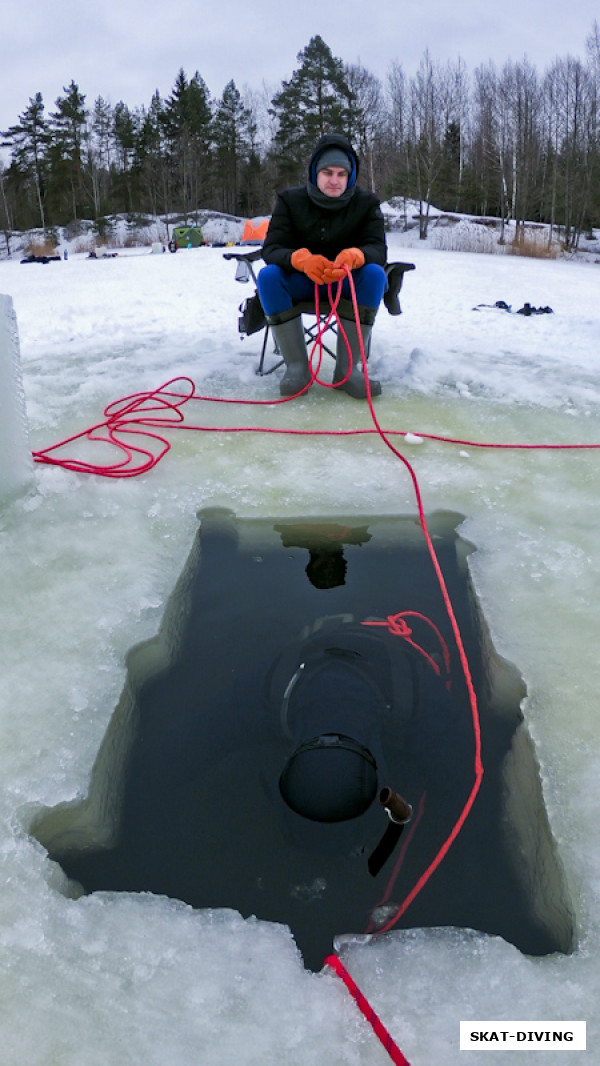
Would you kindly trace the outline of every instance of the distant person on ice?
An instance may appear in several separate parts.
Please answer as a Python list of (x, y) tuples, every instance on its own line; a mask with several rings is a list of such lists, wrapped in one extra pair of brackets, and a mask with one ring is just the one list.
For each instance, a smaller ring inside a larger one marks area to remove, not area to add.
[[(258, 290), (265, 314), (286, 365), (280, 388), (281, 395), (290, 396), (301, 390), (312, 380), (298, 303), (314, 300), (315, 283), (319, 285), (319, 298), (327, 306), (327, 284), (344, 279), (338, 312), (352, 352), (352, 370), (347, 380), (339, 386), (355, 398), (366, 398), (366, 392), (358, 334), (345, 267), (351, 270), (360, 312), (360, 330), (366, 351), (372, 326), (387, 285), (384, 267), (387, 255), (383, 216), (376, 195), (356, 185), (359, 168), (359, 160), (350, 142), (340, 134), (327, 134), (318, 141), (308, 166), (307, 184), (282, 191), (277, 198), (262, 253), (266, 265), (258, 274)], [(348, 370), (349, 358), (346, 343), (340, 333), (337, 340), (334, 382), (342, 382)], [(370, 380), (371, 395), (380, 395), (381, 389), (379, 382)]]

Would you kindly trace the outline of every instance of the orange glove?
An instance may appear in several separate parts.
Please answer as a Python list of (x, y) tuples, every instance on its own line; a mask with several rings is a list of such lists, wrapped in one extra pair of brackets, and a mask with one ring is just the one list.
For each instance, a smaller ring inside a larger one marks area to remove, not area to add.
[(304, 248), (294, 252), (291, 257), (291, 265), (297, 270), (304, 273), (314, 282), (318, 284), (323, 284), (325, 279), (324, 274), (325, 270), (333, 268), (333, 264), (325, 257), (321, 255), (311, 253), (308, 249)]
[(350, 271), (358, 269), (364, 265), (365, 261), (364, 253), (358, 248), (348, 248), (341, 251), (337, 256), (333, 263), (331, 268), (325, 272), (325, 281), (330, 282), (338, 280), (346, 276), (346, 266)]

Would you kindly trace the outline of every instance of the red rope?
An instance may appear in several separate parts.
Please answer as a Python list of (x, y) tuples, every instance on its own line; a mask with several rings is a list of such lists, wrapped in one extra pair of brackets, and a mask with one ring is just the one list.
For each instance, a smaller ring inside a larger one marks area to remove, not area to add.
[[(189, 383), (190, 391), (188, 395), (171, 394), (166, 391), (170, 382), (154, 391), (136, 394), (111, 403), (104, 409), (105, 421), (70, 437), (55, 445), (33, 453), (35, 461), (85, 473), (92, 473), (107, 477), (132, 477), (152, 469), (171, 447), (167, 439), (155, 433), (147, 433), (139, 427), (152, 426), (181, 427), (185, 419), (180, 408), (194, 395), (195, 387), (191, 379), (184, 377), (172, 380)], [(74, 442), (83, 440), (112, 444), (125, 455), (121, 460), (110, 464), (100, 465), (78, 459), (68, 459), (57, 457), (53, 453)], [(148, 437), (153, 441), (159, 442), (161, 448), (158, 454), (145, 448), (123, 441), (122, 436)], [(136, 465), (133, 461), (134, 455), (141, 456)], [(154, 412), (165, 412), (160, 419)]]
[(364, 995), (360, 990), (338, 956), (332, 954), (325, 959), (325, 964), (335, 971), (342, 980), (361, 1011), (375, 1032), (393, 1062), (398, 1066), (411, 1066), (399, 1048)]
[[(406, 435), (407, 431), (382, 429), (373, 406), (365, 352), (359, 328), (358, 332), (368, 405), (374, 428), (339, 430), (316, 430), (247, 426), (185, 426), (182, 409), (191, 399), (214, 403), (244, 404), (252, 406), (274, 406), (291, 401), (295, 396), (265, 400), (252, 400), (205, 396), (196, 393), (193, 381), (187, 377), (173, 378), (154, 391), (138, 393), (110, 404), (104, 409), (105, 421), (33, 454), (35, 462), (60, 466), (74, 471), (115, 478), (132, 477), (151, 470), (171, 447), (167, 438), (153, 430), (185, 428), (203, 432), (239, 432), (302, 436), (345, 436), (377, 434), (386, 446), (407, 468), (413, 484), (420, 523), (451, 626), (467, 688), (475, 744), (473, 784), (460, 814), (447, 838), (429, 865), (393, 916), (378, 932), (390, 930), (405, 912), (440, 864), (463, 826), (471, 810), (482, 781), (481, 740), (477, 703), (465, 650), (444, 579), (427, 526), (420, 489), (414, 469), (390, 438)], [(334, 296), (330, 285), (328, 291), (331, 311), (323, 323), (319, 322), (317, 337), (310, 355), (311, 381), (298, 395), (305, 392), (314, 380), (327, 387), (343, 385), (352, 370), (351, 351), (337, 312), (341, 289), (341, 282)], [(348, 375), (334, 386), (319, 379), (322, 356), (322, 337), (334, 317), (349, 350)], [(338, 958), (332, 954), (326, 961), (343, 980), (395, 1063), (408, 1066), (407, 1061)], [(599, 450), (600, 444), (493, 443), (459, 439), (419, 432), (421, 438), (469, 447), (494, 449), (537, 450)], [(108, 443), (122, 454), (115, 462), (102, 465), (74, 458), (60, 458), (56, 453), (74, 442)], [(383, 624), (406, 639), (411, 637), (403, 629), (403, 614), (389, 616)], [(351, 272), (347, 271), (357, 326), (360, 318)], [(185, 392), (173, 390), (179, 382), (187, 387)], [(318, 313), (318, 292), (316, 288), (316, 309)], [(426, 656), (425, 650), (415, 645)]]
[[(399, 920), (439, 866), (462, 828), (471, 810), (480, 788), (483, 775), (480, 724), (476, 695), (462, 638), (444, 578), (427, 525), (420, 489), (415, 471), (409, 462), (387, 437), (379, 422), (373, 406), (366, 357), (360, 329), (357, 329), (369, 410), (373, 423), (381, 439), (392, 452), (405, 466), (411, 477), (416, 498), (420, 523), (432, 564), (436, 574), (457, 647), (462, 670), (467, 687), (475, 745), (473, 785), (458, 817), (448, 836), (434, 857), (388, 922), (379, 929), (378, 934), (390, 930)], [(393, 1061), (401, 1066), (407, 1066), (407, 1061), (369, 1004), (337, 957), (329, 956), (327, 961), (343, 979), (346, 986), (369, 1021)], [(358, 305), (351, 272), (347, 271), (356, 323), (360, 322)]]
[[(312, 367), (312, 380), (306, 387), (294, 396), (264, 400), (218, 397), (196, 393), (193, 381), (187, 377), (177, 377), (169, 380), (155, 390), (132, 395), (110, 404), (104, 409), (105, 421), (50, 446), (33, 452), (34, 462), (62, 467), (77, 472), (112, 478), (133, 477), (150, 471), (170, 449), (171, 445), (165, 437), (149, 430), (164, 428), (188, 430), (207, 433), (256, 433), (295, 436), (328, 436), (335, 437), (380, 435), (388, 446), (390, 437), (405, 437), (409, 431), (397, 429), (382, 430), (377, 422), (375, 428), (360, 428), (339, 430), (278, 428), (246, 425), (193, 425), (185, 423), (181, 408), (191, 400), (213, 403), (273, 407), (294, 399), (306, 390), (314, 380), (327, 387), (339, 387), (344, 381), (334, 384), (320, 381), (317, 370)], [(484, 449), (525, 450), (600, 450), (600, 443), (515, 443), (484, 442), (419, 432), (416, 436), (439, 442)], [(111, 445), (119, 450), (123, 456), (119, 461), (102, 464), (75, 458), (61, 457), (57, 453), (72, 443), (86, 441)], [(179, 382), (189, 387), (187, 393), (171, 390)], [(132, 437), (145, 438), (147, 446), (133, 444)], [(311, 367), (314, 360), (314, 353), (319, 341), (318, 336), (311, 354)], [(152, 450), (151, 442), (158, 443), (158, 451)], [(163, 411), (163, 417), (157, 417), (156, 411)], [(369, 392), (369, 406), (373, 413)]]
[[(380, 425), (373, 406), (368, 375), (366, 355), (361, 341), (360, 347), (369, 408), (373, 422), (381, 439), (392, 452), (404, 465), (410, 474), (417, 503), (419, 520), (431, 561), (437, 578), (453, 633), (464, 678), (466, 683), (475, 745), (474, 760), (474, 779), (472, 787), (453, 828), (433, 859), (387, 924), (381, 928), (379, 932), (385, 932), (394, 926), (426, 884), (440, 864), (465, 823), (480, 788), (483, 775), (483, 766), (481, 758), (481, 735), (477, 701), (469, 666), (461, 635), (444, 578), (427, 525), (419, 484), (413, 466), (392, 443)], [(353, 306), (357, 323), (359, 320), (359, 311), (351, 274), (348, 272)]]
[(447, 644), (437, 626), (426, 616), (416, 611), (405, 611), (392, 615), (388, 615), (386, 620), (373, 620), (363, 621), (361, 625), (387, 628), (390, 633), (400, 637), (423, 656), (438, 676), (442, 673), (439, 664), (425, 648), (412, 639), (413, 631), (404, 619), (408, 617), (418, 618), (432, 628), (436, 635), (441, 646), (446, 675), (450, 674), (450, 656)]

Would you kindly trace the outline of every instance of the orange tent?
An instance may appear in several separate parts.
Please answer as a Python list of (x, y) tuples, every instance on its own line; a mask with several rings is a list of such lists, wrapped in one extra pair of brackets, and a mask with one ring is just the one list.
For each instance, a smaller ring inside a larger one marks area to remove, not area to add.
[(242, 236), (242, 241), (255, 241), (264, 242), (269, 224), (269, 219), (266, 219), (255, 224), (252, 220), (246, 220)]

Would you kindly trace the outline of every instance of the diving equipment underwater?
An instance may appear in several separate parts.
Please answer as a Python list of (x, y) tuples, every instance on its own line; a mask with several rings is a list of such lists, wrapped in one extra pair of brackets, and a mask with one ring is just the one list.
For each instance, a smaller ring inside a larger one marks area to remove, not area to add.
[[(318, 970), (339, 937), (382, 935), (380, 929), (456, 925), (503, 937), (529, 955), (572, 950), (575, 926), (564, 876), (545, 811), (535, 753), (520, 710), (526, 689), (516, 669), (494, 652), (468, 575), (467, 557), (473, 549), (456, 534), (460, 515), (439, 512), (427, 519), (462, 636), (478, 698), (485, 772), (479, 794), (466, 822), (436, 872), (396, 922), (395, 915), (448, 836), (473, 785), (474, 740), (465, 682), (458, 664), (450, 626), (416, 518), (387, 516), (290, 519), (243, 519), (216, 507), (200, 513), (200, 530), (156, 637), (128, 653), (126, 684), (97, 757), (86, 798), (36, 812), (30, 830), (81, 891), (151, 892), (182, 900), (195, 908), (228, 908), (289, 927), (307, 967)], [(391, 611), (405, 611), (410, 639), (388, 624)], [(430, 619), (451, 653), (449, 670), (439, 641)]]
[[(410, 804), (388, 786), (379, 786), (377, 762), (370, 748), (379, 749), (382, 743), (378, 728), (383, 716), (397, 715), (399, 701), (393, 697), (391, 661), (380, 640), (364, 629), (347, 623), (340, 626), (338, 622), (332, 631), (322, 630), (318, 641), (308, 641), (302, 649), (303, 659), (287, 685), (281, 705), (282, 726), (296, 745), (279, 778), (279, 788), (285, 802), (295, 813), (313, 821), (331, 823), (359, 817), (366, 812), (377, 796), (382, 807), (386, 808), (391, 824), (367, 861), (370, 874), (375, 877), (398, 842), (404, 826), (411, 820), (413, 812)], [(300, 739), (318, 727), (328, 729), (309, 739)]]

